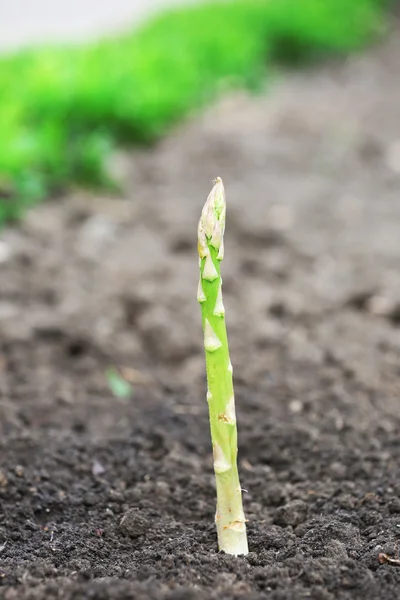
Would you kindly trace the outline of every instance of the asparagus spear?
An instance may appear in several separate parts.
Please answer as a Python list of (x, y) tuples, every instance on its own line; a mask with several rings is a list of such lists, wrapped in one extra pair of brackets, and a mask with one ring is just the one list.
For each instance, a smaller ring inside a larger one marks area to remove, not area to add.
[(225, 320), (225, 312), (222, 295), (222, 281), (220, 273), (220, 262), (224, 256), (224, 244), (223, 240), (226, 212), (225, 193), (222, 180), (218, 178), (203, 208), (198, 228), (198, 244), (200, 275), (197, 299), (201, 305), (208, 387), (207, 397), (209, 410), (217, 493), (216, 523), (219, 548), (229, 554), (236, 555), (248, 553), (245, 519), (242, 504), (242, 496), (237, 465), (237, 433), (232, 368), (230, 360)]

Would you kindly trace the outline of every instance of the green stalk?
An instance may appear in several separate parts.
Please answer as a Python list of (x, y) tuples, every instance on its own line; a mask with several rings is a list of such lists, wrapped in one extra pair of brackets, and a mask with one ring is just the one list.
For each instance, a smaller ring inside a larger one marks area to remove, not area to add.
[(248, 554), (245, 519), (242, 503), (242, 495), (237, 466), (237, 433), (232, 368), (229, 353), (225, 319), (225, 313), (222, 296), (222, 281), (220, 273), (220, 263), (224, 255), (224, 245), (223, 240), (226, 212), (225, 193), (222, 180), (218, 178), (204, 206), (198, 228), (198, 248), (200, 259), (200, 278), (197, 298), (202, 308), (202, 318), (208, 387), (207, 397), (209, 410), (217, 493), (216, 523), (219, 549), (233, 555)]

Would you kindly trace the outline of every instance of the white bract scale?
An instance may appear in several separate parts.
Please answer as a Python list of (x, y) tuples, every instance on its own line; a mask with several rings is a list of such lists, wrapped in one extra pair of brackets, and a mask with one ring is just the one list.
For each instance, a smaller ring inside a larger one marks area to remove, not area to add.
[(206, 297), (203, 290), (201, 278), (199, 280), (198, 286), (197, 297), (197, 301), (200, 303), (202, 303), (206, 301)]
[(233, 367), (231, 361), (229, 361), (228, 370), (230, 373), (233, 373)]
[(225, 310), (223, 302), (222, 291), (221, 283), (218, 290), (216, 302), (213, 313), (216, 316), (221, 316), (221, 317), (225, 315)]
[(225, 413), (227, 418), (227, 422), (230, 424), (235, 424), (236, 422), (235, 401), (234, 395), (233, 394), (228, 402)]
[(209, 253), (206, 257), (205, 261), (204, 270), (203, 268), (202, 278), (210, 282), (213, 282), (219, 276), (210, 254)]
[(209, 390), (207, 390), (207, 394), (206, 397), (208, 402), (210, 402), (212, 399), (212, 395)]
[(198, 226), (198, 244), (199, 262), (199, 266), (201, 266), (201, 259), (205, 257), (209, 252), (209, 250), (207, 244), (207, 239), (205, 234), (204, 227), (203, 219), (201, 218), (200, 218)]
[(219, 261), (222, 261), (224, 257), (224, 240), (222, 240), (221, 245), (220, 245), (218, 253), (217, 258)]
[(222, 344), (220, 340), (214, 331), (211, 325), (206, 318), (204, 328), (204, 342), (205, 350), (209, 352), (214, 352), (220, 348)]
[(214, 247), (215, 249), (219, 249), (220, 247), (223, 242), (224, 228), (225, 224), (222, 220), (217, 220), (215, 223), (214, 230), (210, 241), (210, 245)]
[(215, 473), (220, 474), (225, 472), (231, 469), (231, 464), (229, 460), (225, 456), (220, 446), (216, 442), (213, 447), (214, 467)]
[(226, 407), (225, 412), (218, 415), (218, 421), (224, 422), (225, 424), (232, 425), (236, 425), (235, 402), (233, 394), (232, 396), (228, 402)]

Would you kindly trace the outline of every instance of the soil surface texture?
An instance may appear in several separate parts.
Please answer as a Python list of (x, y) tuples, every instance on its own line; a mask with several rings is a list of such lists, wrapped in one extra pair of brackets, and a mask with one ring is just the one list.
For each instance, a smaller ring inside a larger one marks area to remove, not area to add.
[[(400, 568), (396, 562), (400, 525), (400, 112), (400, 34), (396, 34), (363, 56), (287, 76), (273, 85), (268, 96), (250, 98), (242, 94), (227, 99), (171, 135), (156, 148), (117, 157), (112, 168), (123, 177), (128, 194), (123, 198), (95, 198), (80, 192), (34, 209), (20, 227), (3, 230), (0, 251), (0, 594), (1, 600), (187, 600), (396, 599), (400, 591)], [(217, 553), (214, 522), (215, 491), (210, 448), (200, 314), (196, 299), (197, 282), (196, 225), (202, 205), (217, 174), (224, 178), (229, 202), (223, 279), (238, 411), (240, 466), (251, 554), (236, 558)], [(119, 369), (132, 385), (131, 397), (114, 397), (106, 375), (109, 368)]]

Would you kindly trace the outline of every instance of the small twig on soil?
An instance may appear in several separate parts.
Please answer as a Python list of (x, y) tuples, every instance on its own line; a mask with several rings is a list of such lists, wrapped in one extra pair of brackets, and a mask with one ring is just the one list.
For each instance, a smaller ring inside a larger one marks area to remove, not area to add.
[(400, 567), (400, 559), (396, 558), (392, 558), (388, 556), (388, 555), (384, 553), (380, 553), (378, 556), (378, 560), (380, 564), (388, 564), (394, 566)]

